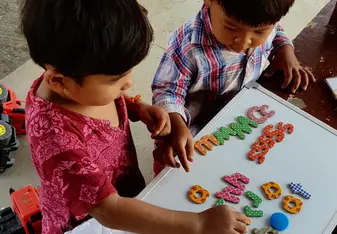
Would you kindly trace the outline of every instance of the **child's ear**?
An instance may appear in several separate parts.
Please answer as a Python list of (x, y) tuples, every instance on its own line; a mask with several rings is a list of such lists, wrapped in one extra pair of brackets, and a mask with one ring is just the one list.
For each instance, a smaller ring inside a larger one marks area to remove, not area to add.
[(65, 79), (66, 77), (62, 74), (58, 72), (55, 71), (54, 67), (53, 67), (49, 65), (45, 65), (46, 70), (44, 74), (44, 79), (49, 88), (53, 90), (54, 92), (58, 93), (62, 93), (65, 88)]
[(204, 0), (204, 4), (209, 8), (212, 4), (212, 0)]

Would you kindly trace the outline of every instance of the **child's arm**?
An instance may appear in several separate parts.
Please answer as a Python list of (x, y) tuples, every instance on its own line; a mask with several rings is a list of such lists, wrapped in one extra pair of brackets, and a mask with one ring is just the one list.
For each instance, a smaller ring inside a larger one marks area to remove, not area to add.
[(276, 35), (272, 42), (273, 50), (272, 48), (271, 56), (275, 55), (278, 50), (283, 46), (288, 45), (294, 47), (293, 43), (292, 42), (288, 37), (284, 31), (281, 25), (279, 24), (277, 24), (276, 27)]
[(95, 206), (89, 213), (103, 225), (112, 229), (124, 230), (129, 232), (155, 234), (159, 233), (164, 234), (169, 234), (173, 233), (178, 234), (200, 234), (204, 233), (221, 234), (226, 234), (243, 233), (247, 230), (246, 225), (250, 223), (250, 220), (244, 215), (226, 206), (221, 206), (213, 208), (199, 214), (195, 213), (170, 210), (154, 206), (132, 198), (123, 198), (116, 195), (112, 195)]
[(271, 59), (271, 64), (267, 70), (265, 74), (266, 77), (270, 77), (278, 70), (283, 70), (285, 78), (283, 83), (281, 87), (284, 89), (289, 86), (292, 81), (293, 84), (291, 92), (295, 93), (301, 85), (303, 90), (306, 90), (310, 82), (310, 81), (315, 82), (315, 79), (312, 73), (306, 68), (301, 66), (295, 55), (293, 45), (290, 39), (288, 39), (281, 26), (277, 24), (276, 29), (276, 35), (273, 41), (273, 50), (271, 54), (273, 56)]
[(148, 105), (140, 99), (133, 101), (131, 99), (127, 94), (123, 94), (125, 99), (128, 111), (129, 119), (134, 122), (141, 120), (146, 125), (148, 129), (152, 134), (151, 138), (155, 138), (167, 136), (171, 130), (171, 126), (169, 117), (168, 113), (164, 111), (161, 107)]
[[(69, 210), (75, 217), (82, 217), (88, 213), (90, 214), (105, 226), (115, 229), (119, 229), (139, 233), (178, 233), (187, 233), (191, 234), (208, 233), (235, 234), (234, 230), (243, 230), (247, 221), (247, 217), (240, 213), (230, 209), (226, 206), (213, 208), (199, 214), (187, 212), (181, 212), (164, 209), (143, 202), (135, 199), (119, 197), (116, 189), (111, 183), (111, 179), (106, 176), (104, 169), (97, 165), (97, 160), (89, 156), (85, 145), (80, 141), (76, 141), (77, 149), (65, 151), (49, 157), (43, 164), (42, 172), (44, 176), (44, 182), (52, 185), (45, 188), (48, 195), (44, 199), (61, 199), (59, 210), (55, 210), (56, 214), (64, 214), (64, 209)], [(219, 230), (212, 233), (212, 229)], [(70, 142), (72, 145), (76, 142)], [(69, 144), (63, 147), (67, 148)], [(130, 184), (124, 186), (133, 186)], [(209, 228), (210, 232), (206, 232)]]
[(193, 137), (184, 120), (180, 114), (176, 113), (170, 113), (171, 126), (171, 130), (172, 134), (166, 138), (167, 144), (164, 144), (163, 149), (165, 153), (166, 160), (170, 162), (166, 164), (175, 168), (180, 166), (174, 159), (175, 153), (177, 154), (182, 165), (185, 171), (189, 173), (189, 162), (193, 162), (194, 148), (194, 141)]
[(184, 107), (185, 103), (185, 99), (192, 81), (197, 66), (195, 60), (191, 55), (192, 53), (179, 47), (184, 46), (177, 43), (174, 33), (171, 40), (173, 42), (165, 53), (162, 59), (156, 74), (152, 85), (153, 97), (153, 104), (160, 106), (170, 113), (171, 127), (171, 135), (165, 139), (164, 149), (162, 149), (162, 156), (167, 165), (177, 169), (179, 166), (174, 159), (175, 154), (176, 152), (186, 172), (189, 172), (188, 161), (193, 162), (193, 138), (187, 126), (190, 121), (189, 111)]
[[(192, 135), (184, 120), (180, 114), (176, 113), (170, 113), (171, 129), (171, 134), (157, 142), (156, 143), (156, 148), (153, 153), (154, 160), (163, 165), (169, 166), (173, 168), (179, 168), (182, 165), (185, 171), (189, 173), (189, 162), (193, 162), (194, 140)], [(181, 165), (174, 159), (176, 154), (179, 157)]]

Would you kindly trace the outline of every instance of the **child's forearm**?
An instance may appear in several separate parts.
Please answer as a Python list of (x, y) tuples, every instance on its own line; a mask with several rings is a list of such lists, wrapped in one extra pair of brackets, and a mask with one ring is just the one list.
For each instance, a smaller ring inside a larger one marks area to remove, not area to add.
[(195, 213), (175, 211), (157, 207), (132, 198), (124, 198), (116, 196), (111, 196), (103, 201), (92, 210), (90, 214), (105, 226), (110, 228), (138, 233), (155, 233), (167, 234), (176, 233), (174, 234), (198, 233), (198, 224), (199, 216)]
[(273, 47), (272, 53), (271, 53), (272, 55), (276, 53), (279, 48), (285, 45), (288, 45), (293, 46), (293, 45), (292, 41), (288, 38), (280, 24), (277, 24), (276, 27), (276, 35), (272, 43)]
[(170, 113), (169, 116), (170, 116), (171, 126), (172, 129), (184, 128), (186, 127), (187, 129), (187, 125), (182, 116), (178, 113)]
[(129, 95), (125, 94), (123, 94), (126, 103), (128, 114), (129, 119), (133, 122), (136, 122), (140, 120), (139, 111), (142, 106), (147, 104), (141, 100), (140, 99), (135, 102), (131, 102), (130, 98), (132, 98)]

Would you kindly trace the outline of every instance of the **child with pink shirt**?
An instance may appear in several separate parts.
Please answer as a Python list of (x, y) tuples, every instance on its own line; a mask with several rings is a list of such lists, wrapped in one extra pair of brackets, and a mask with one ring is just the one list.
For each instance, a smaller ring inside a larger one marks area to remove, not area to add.
[(89, 217), (93, 217), (106, 227), (139, 233), (196, 233), (233, 234), (246, 232), (246, 224), (250, 222), (246, 216), (226, 206), (217, 207), (198, 213), (175, 211), (157, 207), (133, 198), (146, 186), (138, 165), (136, 153), (130, 130), (129, 119), (135, 122), (139, 120), (146, 124), (154, 140), (170, 134), (170, 122), (168, 114), (162, 108), (148, 105), (141, 101), (128, 98), (125, 93), (132, 85), (131, 71), (148, 53), (153, 36), (153, 32), (142, 7), (134, 0), (97, 0), (93, 1), (77, 0), (25, 0), (22, 11), (22, 28), (28, 43), (32, 59), (46, 71), (34, 82), (27, 97), (27, 135), (31, 150), (34, 164), (40, 178), (41, 188), (42, 234), (59, 234), (71, 229), (80, 222)]

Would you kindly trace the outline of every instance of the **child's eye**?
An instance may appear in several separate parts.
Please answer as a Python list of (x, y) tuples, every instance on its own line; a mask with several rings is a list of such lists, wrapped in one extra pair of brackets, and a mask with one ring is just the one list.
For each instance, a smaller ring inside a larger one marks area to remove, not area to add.
[(228, 30), (233, 31), (237, 30), (236, 29), (236, 28), (229, 27), (225, 25), (224, 27)]
[(265, 31), (255, 31), (256, 34), (260, 35), (265, 33)]

